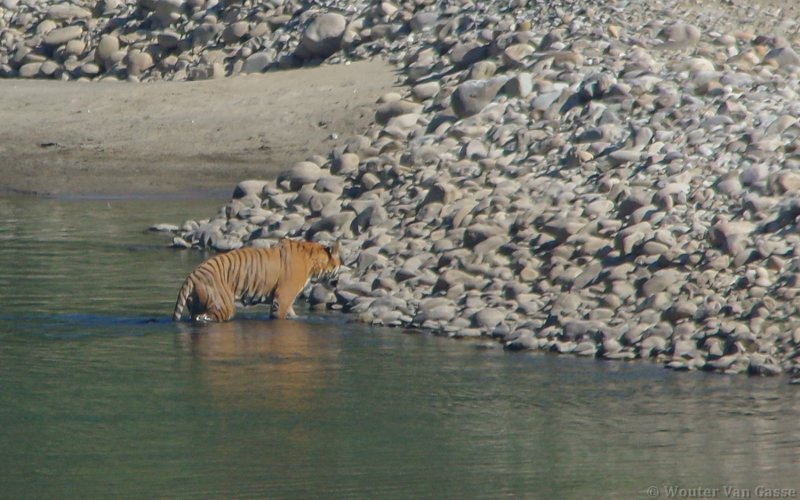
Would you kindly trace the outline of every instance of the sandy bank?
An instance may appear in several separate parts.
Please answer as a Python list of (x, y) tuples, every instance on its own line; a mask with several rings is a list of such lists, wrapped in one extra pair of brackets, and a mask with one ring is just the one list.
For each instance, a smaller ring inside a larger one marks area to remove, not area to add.
[(394, 88), (394, 69), (381, 62), (358, 62), (347, 65), (337, 65), (197, 82), (165, 82), (141, 84), (95, 82), (90, 83), (19, 80), (0, 80), (0, 190), (60, 194), (182, 194), (192, 191), (229, 191), (239, 180), (250, 177), (267, 178), (310, 154), (326, 154), (337, 139), (364, 129), (373, 121), (374, 103), (380, 95)]

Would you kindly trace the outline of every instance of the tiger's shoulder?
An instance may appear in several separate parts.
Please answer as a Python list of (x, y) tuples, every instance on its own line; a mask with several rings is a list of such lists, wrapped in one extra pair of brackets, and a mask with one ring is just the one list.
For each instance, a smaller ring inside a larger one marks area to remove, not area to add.
[(299, 260), (310, 265), (312, 274), (317, 274), (338, 268), (341, 264), (341, 260), (339, 256), (339, 243), (337, 242), (330, 247), (316, 242), (283, 238), (273, 247), (286, 254), (293, 261)]

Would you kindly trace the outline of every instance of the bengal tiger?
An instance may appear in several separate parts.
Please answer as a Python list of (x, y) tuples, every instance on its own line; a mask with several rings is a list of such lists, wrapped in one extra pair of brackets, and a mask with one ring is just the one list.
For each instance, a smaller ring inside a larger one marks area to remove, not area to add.
[(217, 322), (230, 320), (234, 315), (236, 302), (245, 306), (265, 303), (271, 299), (271, 316), (284, 320), (287, 316), (295, 316), (293, 305), (295, 298), (312, 277), (334, 277), (341, 265), (338, 242), (331, 247), (312, 242), (283, 239), (271, 248), (242, 248), (214, 256), (197, 266), (185, 280), (179, 292), (173, 314), (173, 322), (181, 319), (184, 307), (188, 307), (190, 318), (197, 322)]

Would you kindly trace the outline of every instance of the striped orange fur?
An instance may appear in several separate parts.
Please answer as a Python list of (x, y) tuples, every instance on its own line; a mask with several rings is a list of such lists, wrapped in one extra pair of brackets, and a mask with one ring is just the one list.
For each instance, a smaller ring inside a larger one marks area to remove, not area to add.
[(188, 276), (180, 289), (173, 314), (173, 321), (181, 320), (184, 307), (188, 308), (190, 318), (195, 321), (227, 321), (234, 316), (236, 302), (244, 306), (272, 301), (272, 316), (282, 319), (294, 314), (293, 303), (298, 294), (311, 278), (335, 274), (341, 264), (338, 242), (331, 249), (318, 243), (284, 239), (271, 248), (244, 248), (217, 255), (198, 265)]

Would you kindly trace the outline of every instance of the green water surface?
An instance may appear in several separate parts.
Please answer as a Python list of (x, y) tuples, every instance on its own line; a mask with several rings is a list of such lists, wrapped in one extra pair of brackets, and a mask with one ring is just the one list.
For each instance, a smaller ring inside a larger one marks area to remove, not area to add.
[(205, 257), (200, 252), (168, 250), (166, 237), (143, 232), (148, 225), (214, 214), (219, 200), (70, 200), (0, 197), (0, 498), (638, 498), (669, 497), (672, 488), (718, 488), (719, 499), (731, 488), (800, 488), (800, 389), (785, 380), (672, 372), (646, 362), (609, 362), (527, 353), (507, 353), (491, 342), (464, 342), (397, 330), (362, 327), (337, 314), (312, 314), (300, 307), (301, 320), (264, 321), (264, 310), (251, 311), (226, 324), (198, 327), (168, 321), (178, 288), (186, 274)]

